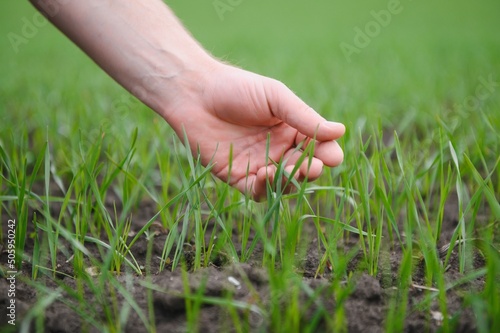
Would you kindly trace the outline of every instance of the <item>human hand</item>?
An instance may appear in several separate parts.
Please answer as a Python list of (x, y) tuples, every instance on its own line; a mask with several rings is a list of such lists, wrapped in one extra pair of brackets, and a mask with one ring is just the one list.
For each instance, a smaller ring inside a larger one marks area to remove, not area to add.
[[(186, 133), (193, 155), (200, 151), (203, 165), (213, 164), (212, 172), (219, 178), (256, 199), (265, 196), (267, 179), (273, 181), (276, 171), (273, 161), (283, 161), (286, 171), (290, 174), (302, 153), (295, 147), (300, 143), (315, 140), (314, 156), (310, 164), (307, 158), (300, 166), (295, 178), (314, 180), (321, 174), (323, 165), (336, 166), (343, 160), (343, 152), (335, 141), (346, 131), (342, 124), (328, 122), (309, 107), (280, 82), (218, 62), (205, 51), (183, 27), (173, 13), (162, 1), (156, 0), (129, 3), (125, 6), (114, 2), (100, 4), (97, 11), (93, 2), (77, 1), (61, 6), (54, 0), (47, 0), (48, 6), (41, 6), (39, 1), (32, 1), (41, 10), (57, 7), (58, 13), (45, 13), (49, 19), (84, 51), (112, 77), (147, 105), (164, 117), (182, 139)], [(266, 157), (268, 134), (270, 137), (269, 153)], [(232, 162), (228, 161), (232, 148)]]
[[(181, 138), (186, 134), (193, 154), (200, 153), (203, 165), (213, 164), (212, 172), (216, 176), (242, 192), (250, 194), (256, 201), (266, 196), (266, 180), (272, 182), (277, 171), (273, 161), (285, 163), (285, 171), (291, 173), (302, 153), (296, 147), (302, 142), (308, 144), (315, 143), (314, 156), (310, 164), (308, 157), (303, 161), (294, 177), (300, 181), (306, 177), (312, 181), (320, 176), (324, 165), (332, 167), (341, 163), (343, 159), (343, 151), (335, 140), (344, 135), (345, 129), (343, 124), (327, 121), (301, 100), (281, 82), (227, 65), (220, 63), (202, 75), (190, 73), (178, 79), (178, 87), (175, 94), (171, 94), (169, 106), (163, 115)], [(268, 156), (266, 156), (268, 133), (270, 140)], [(230, 165), (230, 152), (232, 148), (232, 161)]]

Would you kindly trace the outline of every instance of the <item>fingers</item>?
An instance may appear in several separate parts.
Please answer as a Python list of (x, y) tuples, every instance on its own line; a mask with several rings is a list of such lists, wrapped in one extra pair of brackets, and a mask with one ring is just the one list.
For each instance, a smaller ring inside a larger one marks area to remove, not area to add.
[(266, 96), (273, 115), (286, 123), (308, 137), (315, 138), (319, 141), (331, 141), (340, 138), (345, 132), (345, 126), (340, 123), (327, 121), (320, 115), (305, 103), (281, 82), (271, 79), (265, 79), (264, 85)]
[[(284, 161), (286, 165), (282, 174), (282, 186), (285, 188), (278, 189), (283, 193), (291, 193), (295, 188), (294, 182), (289, 181), (289, 177), (293, 177), (297, 181), (302, 181), (306, 178), (311, 181), (316, 179), (321, 175), (324, 163), (319, 158), (305, 158), (296, 170), (296, 165), (299, 161), (302, 152), (298, 151), (289, 151), (285, 156)], [(234, 186), (242, 192), (250, 195), (254, 200), (259, 201), (265, 200), (267, 195), (267, 188), (269, 183), (273, 187), (275, 183), (275, 178), (278, 173), (277, 165), (271, 164), (259, 169), (256, 174), (240, 179)], [(272, 189), (276, 191), (277, 189)]]
[(344, 156), (343, 151), (340, 146), (336, 141), (326, 141), (324, 142), (317, 142), (314, 151), (314, 156), (321, 160), (326, 165), (330, 167), (337, 166), (342, 163)]
[(269, 165), (259, 169), (256, 174), (252, 174), (244, 177), (237, 181), (237, 183), (233, 185), (236, 188), (242, 193), (250, 195), (254, 200), (259, 201), (265, 200), (267, 193), (267, 181), (272, 184), (274, 181), (274, 177), (276, 173), (276, 167), (273, 165)]
[(326, 166), (333, 167), (338, 165), (342, 163), (344, 155), (342, 150), (339, 144), (335, 141), (326, 141), (320, 142), (316, 140), (309, 138), (302, 134), (298, 134), (295, 140), (295, 145), (303, 144), (302, 149), (306, 149), (310, 144), (314, 144), (314, 156), (321, 160)]

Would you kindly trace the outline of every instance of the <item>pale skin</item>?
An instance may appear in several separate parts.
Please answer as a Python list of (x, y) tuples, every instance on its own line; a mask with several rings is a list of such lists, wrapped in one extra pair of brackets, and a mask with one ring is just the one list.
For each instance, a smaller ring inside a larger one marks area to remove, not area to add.
[[(181, 139), (186, 135), (193, 154), (200, 153), (203, 165), (211, 164), (213, 174), (237, 189), (257, 200), (266, 196), (266, 181), (273, 181), (276, 169), (272, 161), (284, 161), (287, 172), (291, 172), (301, 154), (296, 148), (300, 143), (315, 144), (314, 155), (311, 160), (305, 158), (294, 177), (299, 180), (315, 180), (320, 176), (324, 166), (335, 167), (343, 161), (343, 152), (336, 140), (344, 134), (345, 128), (341, 123), (327, 121), (299, 98), (281, 82), (237, 68), (219, 61), (205, 51), (186, 30), (172, 12), (161, 0), (117, 1), (30, 0), (56, 26), (85, 52), (116, 81), (165, 119)], [(269, 155), (266, 156), (266, 142), (270, 136)], [(230, 150), (234, 159), (230, 162)]]

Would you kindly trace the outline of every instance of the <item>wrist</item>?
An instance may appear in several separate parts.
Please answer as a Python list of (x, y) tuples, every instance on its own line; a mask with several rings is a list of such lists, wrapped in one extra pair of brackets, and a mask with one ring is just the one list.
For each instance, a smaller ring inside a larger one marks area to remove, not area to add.
[(131, 89), (131, 92), (167, 121), (176, 130), (178, 130), (177, 125), (182, 119), (187, 117), (190, 110), (189, 106), (200, 103), (205, 89), (210, 80), (211, 73), (223, 64), (201, 49), (200, 53), (196, 55), (191, 54), (186, 57), (178, 57), (171, 54), (164, 54), (164, 60), (159, 62), (163, 64), (169, 63), (168, 67), (160, 68), (145, 74), (138, 84)]

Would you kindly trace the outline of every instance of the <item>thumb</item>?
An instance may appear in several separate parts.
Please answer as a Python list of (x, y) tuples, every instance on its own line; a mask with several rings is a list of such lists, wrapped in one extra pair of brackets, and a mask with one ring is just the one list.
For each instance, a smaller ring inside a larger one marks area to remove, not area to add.
[(320, 115), (298, 97), (287, 87), (279, 81), (272, 79), (267, 79), (264, 84), (267, 101), (273, 115), (292, 127), (296, 129), (301, 133), (311, 138), (315, 137), (319, 141), (329, 141), (339, 139), (345, 132), (345, 126), (340, 123), (327, 121)]

